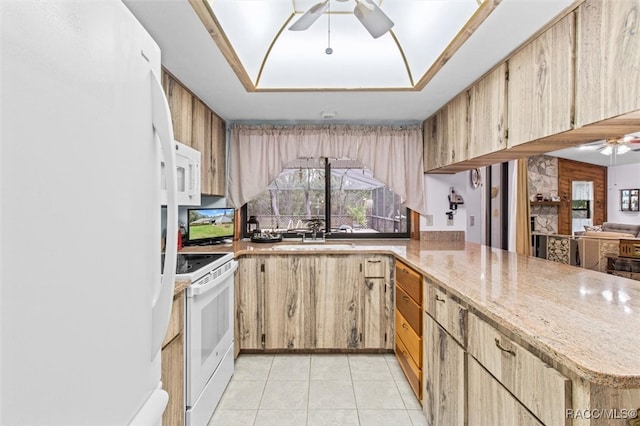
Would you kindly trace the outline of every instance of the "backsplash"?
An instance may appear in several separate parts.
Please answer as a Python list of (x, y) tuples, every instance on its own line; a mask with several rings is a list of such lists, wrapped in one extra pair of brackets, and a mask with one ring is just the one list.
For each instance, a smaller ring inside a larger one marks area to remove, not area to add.
[[(529, 187), (529, 200), (533, 200), (536, 194), (542, 194), (544, 198), (549, 198), (558, 194), (558, 158), (546, 155), (539, 155), (528, 158), (528, 165)], [(557, 234), (558, 230), (558, 206), (552, 206), (532, 205), (530, 213), (534, 220), (534, 231), (537, 232), (551, 234)]]

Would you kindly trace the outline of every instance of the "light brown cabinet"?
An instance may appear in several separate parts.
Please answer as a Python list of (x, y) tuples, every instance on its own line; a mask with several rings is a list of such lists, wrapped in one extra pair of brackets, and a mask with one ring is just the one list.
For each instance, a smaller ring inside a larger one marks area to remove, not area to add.
[(174, 130), (175, 139), (201, 152), (201, 194), (210, 195), (224, 196), (226, 184), (226, 137), (225, 122), (219, 117), (175, 78), (164, 71), (163, 76), (163, 85), (169, 104)]
[[(287, 255), (274, 254), (241, 257), (237, 278), (236, 321), (236, 338), (239, 342), (239, 349), (255, 350), (300, 349), (308, 350), (325, 349), (360, 349), (364, 348), (383, 349), (391, 347), (392, 320), (393, 292), (391, 284), (390, 256), (338, 255)], [(371, 267), (365, 267), (369, 260)]]
[(235, 282), (235, 340), (238, 344), (238, 351), (243, 349), (256, 350), (264, 350), (264, 341), (262, 341), (264, 320), (264, 291), (265, 287), (264, 256), (245, 256), (240, 259)]
[(468, 426), (509, 425), (530, 426), (528, 425), (543, 426), (540, 422), (514, 397), (505, 389), (473, 358), (469, 356), (468, 365)]
[(168, 425), (183, 425), (185, 408), (184, 401), (184, 361), (183, 357), (184, 349), (184, 320), (185, 292), (183, 291), (174, 296), (170, 321), (167, 333), (163, 342), (161, 354), (161, 377), (163, 388), (169, 395), (169, 400), (163, 416), (163, 424)]
[(583, 126), (640, 109), (640, 71), (640, 32), (638, 28), (638, 11), (640, 7), (640, 0), (590, 0), (579, 6), (577, 15), (576, 94), (576, 126)]
[(424, 122), (424, 167), (425, 171), (433, 170), (468, 159), (469, 138), (468, 133), (468, 93), (464, 91), (452, 100), (440, 110)]
[(168, 102), (172, 119), (175, 140), (192, 147), (192, 131), (193, 109), (193, 96), (180, 82), (165, 72), (162, 77), (163, 85)]
[(393, 309), (394, 286), (391, 285), (391, 277), (393, 265), (392, 258), (384, 255), (372, 256), (367, 255), (363, 260), (364, 268), (364, 285), (360, 285), (360, 295), (362, 303), (362, 322), (361, 329), (363, 334), (361, 347), (372, 349), (393, 349), (393, 341), (392, 337), (394, 332)]
[(507, 66), (504, 62), (485, 76), (469, 89), (469, 158), (474, 158), (507, 148)]
[(563, 425), (566, 420), (567, 409), (571, 408), (571, 381), (518, 344), (512, 341), (472, 313), (469, 317), (469, 339), (468, 352), (523, 405), (536, 416), (546, 425)]
[(314, 337), (315, 327), (312, 289), (316, 291), (313, 287), (311, 281), (313, 276), (314, 260), (313, 256), (300, 256), (275, 255), (263, 258), (264, 277), (264, 335), (265, 349), (310, 349), (314, 347)]
[(422, 322), (423, 290), (422, 275), (400, 260), (396, 260), (395, 269), (395, 276), (397, 292), (395, 316), (395, 350), (396, 356), (407, 379), (418, 399), (422, 400), (423, 361)]
[(423, 391), (423, 409), (429, 425), (464, 425), (466, 417), (465, 390), (465, 355), (467, 322), (467, 309), (453, 297), (435, 285), (430, 277), (423, 277), (425, 285), (424, 292), (424, 352), (423, 377), (424, 384)]
[(226, 126), (224, 120), (211, 111), (211, 128), (210, 157), (206, 165), (209, 171), (208, 176), (207, 188), (209, 192), (206, 194), (225, 196), (226, 182)]
[(433, 426), (440, 425), (465, 425), (465, 352), (462, 346), (457, 342), (429, 315), (424, 315), (424, 376), (423, 403), (424, 411), (428, 424)]
[(508, 118), (509, 128), (508, 143), (510, 147), (566, 131), (572, 129), (574, 89), (574, 43), (575, 37), (574, 14), (569, 14), (515, 54), (508, 61), (509, 76), (508, 85)]

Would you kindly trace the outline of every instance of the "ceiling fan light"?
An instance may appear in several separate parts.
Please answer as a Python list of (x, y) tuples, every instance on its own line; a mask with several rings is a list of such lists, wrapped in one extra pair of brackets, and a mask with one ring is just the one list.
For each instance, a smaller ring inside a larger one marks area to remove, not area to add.
[(617, 154), (623, 154), (629, 152), (631, 149), (626, 145), (619, 145), (617, 148)]
[(327, 9), (329, 0), (325, 0), (312, 6), (295, 22), (288, 28), (291, 31), (303, 31), (309, 28), (324, 12)]
[(611, 155), (613, 152), (613, 148), (611, 145), (607, 145), (602, 151), (599, 152), (603, 155)]
[(373, 38), (378, 38), (383, 35), (394, 26), (394, 22), (375, 4), (367, 0), (358, 0), (354, 10), (354, 14), (365, 28), (369, 32)]

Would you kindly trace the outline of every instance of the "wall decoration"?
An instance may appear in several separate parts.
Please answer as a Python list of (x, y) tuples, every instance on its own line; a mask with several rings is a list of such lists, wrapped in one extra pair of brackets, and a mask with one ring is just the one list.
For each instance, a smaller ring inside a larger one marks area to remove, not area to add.
[(640, 193), (640, 189), (622, 189), (621, 192), (621, 211), (640, 211), (640, 205), (639, 201)]

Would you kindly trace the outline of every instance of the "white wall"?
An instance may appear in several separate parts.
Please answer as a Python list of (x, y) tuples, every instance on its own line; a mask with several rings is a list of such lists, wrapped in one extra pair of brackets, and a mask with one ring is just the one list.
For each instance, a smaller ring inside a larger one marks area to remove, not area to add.
[[(471, 186), (469, 170), (452, 175), (425, 175), (425, 190), (427, 210), (426, 216), (421, 216), (420, 225), (420, 231), (465, 231), (466, 240), (480, 243), (482, 236), (482, 197), (483, 187), (474, 188)], [(448, 225), (447, 213), (449, 209), (448, 195), (451, 187), (464, 198), (464, 204), (459, 205), (453, 218), (453, 225)], [(473, 216), (473, 226), (470, 224)]]
[(620, 211), (620, 191), (623, 189), (635, 189), (640, 188), (640, 175), (639, 164), (629, 164), (609, 167), (607, 179), (608, 184), (607, 203), (607, 222), (631, 224), (640, 224), (640, 212), (636, 212)]

